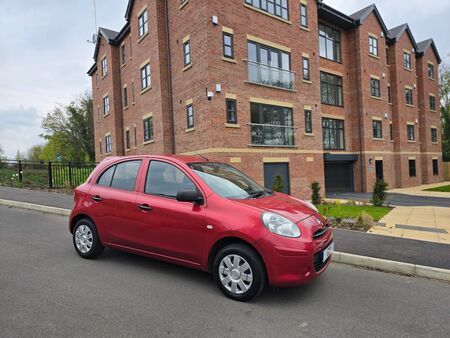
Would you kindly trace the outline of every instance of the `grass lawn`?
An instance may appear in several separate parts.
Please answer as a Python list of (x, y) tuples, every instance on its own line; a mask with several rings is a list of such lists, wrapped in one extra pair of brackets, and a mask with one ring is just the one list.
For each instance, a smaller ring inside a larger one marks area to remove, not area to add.
[(423, 191), (427, 191), (444, 192), (450, 192), (450, 185), (446, 185), (446, 186), (435, 187), (433, 188), (426, 189)]
[(380, 220), (380, 219), (392, 210), (392, 208), (386, 207), (382, 207), (358, 205), (332, 204), (327, 205), (321, 205), (317, 206), (319, 211), (323, 216), (344, 219), (344, 218), (357, 219), (363, 211), (369, 214), (376, 221)]

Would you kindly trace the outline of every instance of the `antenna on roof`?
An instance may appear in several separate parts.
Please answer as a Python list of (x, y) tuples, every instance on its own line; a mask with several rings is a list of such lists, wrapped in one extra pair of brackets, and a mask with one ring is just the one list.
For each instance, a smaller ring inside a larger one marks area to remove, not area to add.
[(96, 6), (96, 2), (97, 1), (93, 0), (94, 14), (94, 18), (95, 30), (93, 35), (92, 36), (92, 40), (87, 40), (88, 43), (96, 44), (97, 40), (97, 29), (98, 31), (97, 24)]
[(199, 156), (206, 160), (207, 161), (209, 161), (209, 159), (204, 156), (200, 154), (197, 154), (197, 156)]

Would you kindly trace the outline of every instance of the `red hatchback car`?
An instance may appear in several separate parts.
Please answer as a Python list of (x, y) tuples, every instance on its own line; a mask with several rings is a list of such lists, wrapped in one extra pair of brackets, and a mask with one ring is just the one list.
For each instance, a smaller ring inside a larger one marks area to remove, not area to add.
[(94, 258), (108, 247), (146, 256), (210, 272), (223, 293), (230, 298), (243, 301), (248, 300), (260, 293), (266, 284), (278, 287), (295, 286), (312, 280), (321, 274), (329, 264), (334, 247), (331, 228), (313, 205), (306, 201), (266, 189), (230, 165), (195, 156), (131, 156), (127, 157), (110, 157), (101, 162), (88, 178), (87, 182), (77, 188), (74, 196), (75, 204), (70, 217), (70, 231), (73, 235), (73, 243), (76, 251), (82, 258)]

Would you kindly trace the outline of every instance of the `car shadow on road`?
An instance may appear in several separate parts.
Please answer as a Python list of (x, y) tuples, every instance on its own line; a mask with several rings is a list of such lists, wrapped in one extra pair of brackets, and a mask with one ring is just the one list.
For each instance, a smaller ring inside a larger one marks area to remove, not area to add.
[[(103, 263), (112, 264), (119, 270), (128, 269), (138, 269), (141, 273), (147, 274), (149, 279), (155, 276), (166, 278), (172, 280), (176, 279), (185, 286), (189, 287), (194, 291), (199, 289), (210, 294), (214, 294), (218, 297), (224, 297), (216, 286), (211, 274), (205, 272), (174, 264), (161, 261), (147, 257), (107, 248), (97, 260)], [(304, 299), (314, 297), (314, 294), (320, 295), (320, 288), (324, 287), (326, 276), (322, 276), (310, 283), (296, 287), (286, 288), (274, 288), (269, 286), (255, 299), (251, 303), (256, 305), (287, 306), (301, 303)]]

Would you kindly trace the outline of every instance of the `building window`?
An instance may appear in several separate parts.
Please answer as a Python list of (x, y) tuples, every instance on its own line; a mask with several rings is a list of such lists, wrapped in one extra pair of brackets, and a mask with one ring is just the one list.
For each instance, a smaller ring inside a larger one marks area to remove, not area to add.
[(310, 109), (306, 109), (304, 110), (305, 126), (305, 133), (311, 134), (313, 132), (312, 125), (312, 112)]
[(184, 62), (184, 66), (188, 66), (191, 62), (191, 57), (190, 44), (190, 40), (187, 40), (187, 41), (183, 43)]
[(374, 56), (378, 56), (378, 39), (374, 37), (370, 36), (369, 37), (369, 54), (370, 54)]
[(389, 49), (390, 48), (386, 48), (386, 65), (390, 65)]
[(141, 90), (144, 90), (150, 87), (151, 87), (151, 71), (150, 64), (147, 64), (140, 69), (141, 77)]
[(143, 120), (144, 142), (152, 141), (153, 139), (153, 121), (152, 117), (149, 117)]
[(110, 112), (110, 109), (109, 96), (105, 96), (104, 98), (103, 96), (103, 114), (106, 115)]
[(135, 125), (134, 127), (134, 140), (135, 148), (137, 148), (137, 129)]
[(194, 105), (190, 104), (186, 106), (187, 125), (187, 129), (189, 129), (194, 127), (194, 115), (193, 106)]
[(248, 70), (249, 82), (288, 89), (292, 89), (294, 86), (294, 74), (291, 70), (290, 53), (250, 41), (248, 43)]
[(380, 88), (380, 80), (378, 79), (371, 78), (371, 96), (374, 97), (380, 98), (381, 97)]
[(431, 111), (435, 111), (436, 109), (436, 105), (435, 96), (429, 95), (429, 106)]
[(288, 6), (288, 0), (245, 0), (246, 3), (250, 5), (263, 11), (284, 19), (287, 20), (289, 19)]
[(408, 141), (414, 141), (415, 139), (414, 129), (414, 125), (410, 124), (408, 124), (407, 127), (407, 137)]
[(122, 64), (123, 66), (126, 62), (126, 48), (124, 44), (121, 47), (121, 56)]
[(251, 143), (254, 145), (277, 146), (293, 146), (295, 143), (294, 136), (295, 130), (293, 126), (293, 112), (292, 108), (255, 103), (251, 103)]
[(372, 121), (373, 131), (373, 138), (380, 139), (382, 138), (382, 121), (378, 120), (374, 120)]
[(105, 138), (105, 153), (108, 154), (112, 152), (112, 142), (111, 135), (106, 135)]
[(302, 58), (303, 74), (303, 80), (308, 81), (310, 81), (310, 65), (309, 58), (305, 57)]
[(433, 175), (439, 175), (439, 172), (438, 159), (432, 159)]
[(130, 132), (127, 128), (125, 135), (125, 137), (126, 149), (130, 149)]
[(234, 57), (234, 43), (233, 34), (223, 32), (223, 56), (229, 58), (233, 59)]
[(438, 142), (437, 135), (437, 129), (435, 128), (431, 128), (431, 139), (432, 143), (436, 143)]
[(308, 10), (306, 5), (304, 4), (300, 4), (300, 25), (305, 28), (309, 27), (308, 26)]
[(343, 106), (343, 98), (342, 81), (342, 77), (327, 73), (322, 72), (320, 73), (321, 85), (321, 103), (325, 104), (337, 106)]
[(408, 69), (412, 69), (411, 62), (411, 54), (406, 52), (404, 52), (403, 55), (403, 64), (404, 68)]
[(180, 2), (180, 6), (184, 5), (188, 0), (181, 0)]
[(409, 88), (405, 88), (405, 100), (407, 105), (413, 105), (413, 93), (412, 89)]
[(341, 41), (340, 32), (328, 26), (319, 23), (319, 39), (320, 57), (328, 59), (337, 62), (341, 62)]
[(101, 63), (102, 77), (106, 76), (107, 74), (107, 60), (105, 56), (103, 59), (102, 57)]
[(430, 79), (434, 79), (435, 78), (434, 71), (434, 65), (429, 63), (428, 66), (428, 76)]
[(132, 103), (136, 102), (135, 101), (135, 94), (134, 81), (132, 81)]
[(323, 148), (326, 150), (345, 150), (344, 127), (344, 121), (336, 119), (322, 118), (323, 138)]
[(389, 127), (390, 141), (393, 141), (393, 125), (394, 124), (390, 123)]
[(409, 160), (409, 176), (412, 177), (416, 177), (416, 161), (414, 160)]
[(128, 107), (128, 95), (127, 88), (126, 85), (123, 89), (123, 104), (125, 108)]
[(148, 15), (147, 10), (145, 10), (139, 15), (138, 20), (138, 26), (139, 38), (143, 37), (144, 35), (148, 33)]
[(237, 124), (237, 102), (235, 99), (231, 99), (227, 98), (226, 101), (226, 111), (227, 123), (236, 124)]
[(102, 155), (103, 151), (102, 145), (102, 141), (100, 138), (99, 143), (99, 154)]
[(392, 101), (391, 90), (391, 86), (389, 86), (387, 87), (388, 91), (388, 103), (390, 103), (391, 105)]

